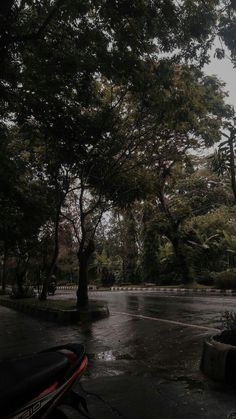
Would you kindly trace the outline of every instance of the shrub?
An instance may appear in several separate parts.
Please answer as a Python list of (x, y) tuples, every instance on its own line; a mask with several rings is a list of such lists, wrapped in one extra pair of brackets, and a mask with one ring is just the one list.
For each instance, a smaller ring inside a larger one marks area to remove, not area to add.
[(225, 311), (226, 312), (222, 313), (221, 320), (222, 324), (222, 328), (225, 329), (230, 330), (234, 330), (235, 332), (236, 326), (236, 314), (235, 312)]
[(26, 285), (26, 286), (23, 287), (22, 290), (18, 290), (20, 289), (16, 286), (13, 286), (12, 288), (11, 297), (16, 299), (25, 298), (31, 298), (36, 296), (36, 294), (34, 288), (31, 286)]
[(203, 285), (209, 286), (214, 285), (214, 274), (206, 270), (207, 271), (202, 271), (202, 272), (196, 275), (196, 279), (198, 284)]
[(108, 270), (107, 268), (103, 267), (102, 269), (101, 278), (101, 282), (102, 286), (107, 287), (109, 287), (113, 285), (115, 281), (115, 277), (113, 273)]
[(171, 272), (164, 274), (163, 273), (159, 275), (158, 282), (156, 282), (160, 285), (178, 285), (182, 283), (182, 280), (178, 273), (174, 272)]
[(212, 274), (214, 278), (214, 281), (216, 288), (225, 289), (236, 289), (236, 274), (235, 270), (227, 270), (229, 271), (224, 271)]

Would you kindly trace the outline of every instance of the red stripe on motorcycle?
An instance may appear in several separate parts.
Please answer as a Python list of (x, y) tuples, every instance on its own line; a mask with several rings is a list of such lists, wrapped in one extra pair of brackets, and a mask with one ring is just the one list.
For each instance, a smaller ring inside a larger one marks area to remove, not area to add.
[(37, 398), (43, 396), (47, 395), (48, 394), (56, 389), (58, 385), (58, 382), (56, 382), (51, 385), (51, 386), (44, 390), (40, 393), (39, 394), (37, 397)]
[(67, 381), (67, 385), (69, 385), (78, 378), (79, 374), (80, 376), (86, 367), (87, 367), (88, 363), (88, 358), (85, 356), (82, 362), (79, 367), (73, 374), (69, 380)]

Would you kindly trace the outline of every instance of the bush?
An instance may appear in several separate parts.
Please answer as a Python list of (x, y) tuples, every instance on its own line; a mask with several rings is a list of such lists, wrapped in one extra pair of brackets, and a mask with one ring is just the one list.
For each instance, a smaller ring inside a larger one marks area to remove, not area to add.
[(76, 283), (74, 282), (69, 281), (66, 279), (58, 281), (57, 282), (57, 286), (65, 286), (76, 285)]
[(108, 270), (107, 268), (103, 267), (102, 269), (101, 278), (101, 282), (102, 286), (107, 287), (109, 287), (113, 285), (115, 281), (115, 277), (113, 273)]
[(173, 271), (173, 272), (168, 273), (164, 274), (160, 274), (157, 283), (159, 285), (180, 285), (182, 282), (182, 280), (179, 274)]
[(31, 298), (36, 296), (36, 293), (33, 287), (31, 286), (24, 286), (21, 292), (17, 286), (13, 286), (12, 288), (11, 297), (16, 299), (25, 298)]
[(203, 285), (210, 286), (214, 285), (214, 279), (215, 281), (214, 275), (215, 274), (208, 271), (202, 271), (202, 272), (196, 275), (196, 280), (198, 284)]
[(212, 273), (212, 274), (214, 278), (214, 283), (216, 287), (216, 288), (223, 289), (236, 289), (236, 274), (235, 270), (227, 270), (229, 271), (224, 271), (216, 273)]
[(224, 329), (231, 330), (236, 330), (236, 314), (235, 312), (225, 311), (226, 312), (222, 313), (221, 320), (222, 324), (222, 328)]

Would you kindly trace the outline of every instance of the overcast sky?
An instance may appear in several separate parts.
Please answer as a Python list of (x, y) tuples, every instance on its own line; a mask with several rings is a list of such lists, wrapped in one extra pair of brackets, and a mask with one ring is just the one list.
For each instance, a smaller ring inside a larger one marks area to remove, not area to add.
[(220, 60), (216, 58), (214, 58), (214, 53), (212, 53), (212, 57), (211, 62), (209, 65), (205, 66), (204, 71), (209, 75), (215, 75), (220, 79), (226, 83), (226, 85), (225, 90), (228, 91), (229, 95), (226, 102), (234, 106), (236, 111), (236, 68), (233, 68), (233, 66), (230, 60), (231, 59), (226, 58), (222, 60)]

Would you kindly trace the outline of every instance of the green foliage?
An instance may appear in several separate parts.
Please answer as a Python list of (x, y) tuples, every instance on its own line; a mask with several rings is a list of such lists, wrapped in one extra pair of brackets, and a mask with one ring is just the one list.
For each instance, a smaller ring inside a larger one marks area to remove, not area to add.
[(159, 241), (160, 243), (159, 233), (156, 228), (154, 220), (154, 210), (153, 206), (148, 203), (145, 204), (143, 215), (143, 233), (142, 231), (143, 239), (142, 266), (142, 280), (145, 282), (152, 282), (159, 283), (159, 272), (160, 268), (159, 255)]
[(182, 206), (184, 205), (189, 208), (189, 213), (193, 216), (206, 214), (213, 210), (218, 208), (225, 204), (226, 206), (230, 201), (231, 197), (229, 192), (221, 183), (217, 178), (207, 173), (205, 176), (198, 172), (197, 172), (187, 178), (180, 178), (176, 183), (176, 187), (179, 193), (179, 200), (181, 200)]
[(124, 282), (133, 283), (138, 282), (138, 270), (137, 272), (138, 264), (137, 266), (138, 258), (137, 240), (136, 229), (136, 225), (134, 216), (132, 210), (128, 209), (123, 213), (124, 219), (123, 218), (124, 227), (124, 231), (123, 254), (123, 278)]
[(114, 284), (115, 280), (115, 276), (108, 268), (104, 267), (102, 268), (101, 277), (101, 282), (102, 286), (106, 287), (110, 287)]
[(35, 293), (34, 288), (30, 285), (24, 285), (24, 286), (20, 291), (19, 288), (15, 286), (12, 288), (11, 297), (12, 298), (17, 299), (30, 298), (35, 297)]
[(214, 277), (215, 279), (214, 273), (215, 275), (214, 271), (212, 274), (209, 270), (205, 269), (207, 270), (202, 269), (201, 271), (196, 272), (196, 279), (198, 284), (208, 286), (213, 286), (214, 284)]
[[(224, 0), (222, 9), (223, 11), (219, 16), (219, 25), (218, 32), (221, 39), (226, 46), (230, 53), (232, 62), (235, 67), (236, 59), (236, 40), (235, 36), (236, 20), (236, 7), (235, 0), (228, 1)], [(220, 58), (225, 57), (222, 51)]]
[[(104, 202), (119, 206), (125, 213), (118, 244), (113, 245), (123, 263), (124, 278), (129, 282), (137, 280), (140, 251), (138, 244), (137, 221), (125, 212), (137, 199), (144, 200), (149, 193), (156, 198), (162, 191), (166, 202), (165, 210), (158, 205), (160, 215), (146, 223), (143, 239), (145, 274), (148, 281), (157, 276), (159, 260), (159, 235), (164, 234), (172, 240), (180, 240), (183, 254), (187, 233), (181, 228), (188, 218), (198, 214), (204, 214), (225, 201), (219, 189), (213, 191), (199, 180), (175, 181), (174, 169), (180, 172), (188, 149), (199, 147), (203, 142), (208, 146), (220, 139), (220, 126), (228, 111), (224, 104), (223, 84), (213, 77), (206, 77), (197, 69), (180, 63), (194, 60), (200, 66), (207, 61), (207, 54), (212, 41), (212, 33), (217, 21), (218, 0), (209, 0), (207, 9), (203, 2), (186, 1), (101, 1), (21, 1), (13, 0), (0, 5), (0, 22), (2, 34), (0, 45), (0, 97), (0, 181), (1, 185), (0, 200), (0, 244), (4, 255), (13, 255), (22, 277), (28, 261), (42, 260), (43, 271), (53, 269), (59, 253), (59, 268), (66, 273), (74, 259), (72, 254), (58, 252), (57, 227), (62, 215), (77, 215), (73, 239), (80, 237), (77, 253), (87, 249), (96, 228)], [(72, 204), (64, 199), (69, 189), (76, 187), (83, 191)], [(222, 35), (230, 47), (229, 36), (225, 31)], [(195, 170), (188, 165), (188, 174)], [(210, 203), (214, 194), (214, 205)]]
[(45, 223), (50, 216), (51, 209), (48, 202), (50, 191), (46, 181), (37, 177), (31, 164), (31, 154), (26, 152), (25, 144), (19, 137), (19, 132), (15, 130), (9, 131), (10, 136), (7, 144), (3, 141), (0, 146), (0, 157), (4, 162), (0, 170), (0, 182), (2, 186), (0, 194), (0, 213), (1, 217), (0, 234), (0, 241), (10, 250), (14, 250), (16, 246), (20, 246), (27, 241), (30, 243), (35, 241), (39, 232), (40, 227)]
[(233, 267), (235, 263), (234, 256), (234, 249), (230, 242), (230, 238), (227, 242), (228, 234), (234, 230), (234, 220), (235, 216), (234, 209), (230, 209), (224, 206), (222, 206), (204, 215), (193, 217), (188, 221), (186, 223), (184, 228), (186, 232), (189, 256), (192, 260), (195, 272), (197, 278), (204, 278), (203, 272), (208, 271), (222, 271), (231, 266)]
[(235, 269), (233, 270), (229, 270), (215, 273), (214, 275), (215, 283), (216, 288), (223, 289), (236, 289), (236, 271)]
[(231, 311), (225, 311), (221, 316), (222, 328), (228, 330), (234, 330), (235, 332), (236, 326), (236, 313)]
[(218, 174), (216, 175), (224, 177), (224, 174), (229, 174), (229, 167), (228, 160), (226, 154), (219, 149), (217, 150), (215, 150), (213, 154), (208, 157), (209, 161), (209, 167), (212, 172)]
[(228, 120), (226, 125), (227, 129), (227, 134), (226, 131), (222, 133), (223, 137), (228, 139), (221, 141), (218, 147), (218, 149), (213, 155), (209, 157), (209, 165), (212, 171), (218, 174), (223, 180), (225, 184), (230, 183), (235, 203), (236, 201), (236, 183), (235, 160), (236, 133), (234, 125), (234, 111), (232, 111), (233, 120)]
[[(228, 191), (224, 189), (218, 179), (200, 171), (196, 171), (186, 178), (185, 169), (184, 165), (178, 164), (168, 176), (165, 186), (165, 194), (160, 203), (156, 208), (155, 223), (155, 227), (161, 236), (165, 236), (171, 242), (173, 249), (170, 255), (161, 255), (161, 264), (160, 266), (162, 275), (169, 271), (176, 271), (179, 277), (197, 278), (202, 277), (202, 271), (224, 269), (227, 262), (227, 255), (221, 251), (225, 248), (223, 230), (225, 228), (227, 208), (221, 205), (229, 203), (229, 196)], [(210, 228), (211, 221), (214, 225), (213, 218), (216, 213), (218, 214), (216, 224), (221, 224), (221, 236), (213, 225)], [(220, 267), (216, 268), (214, 264), (214, 260), (216, 264), (222, 263)], [(209, 234), (207, 230), (209, 227)]]

